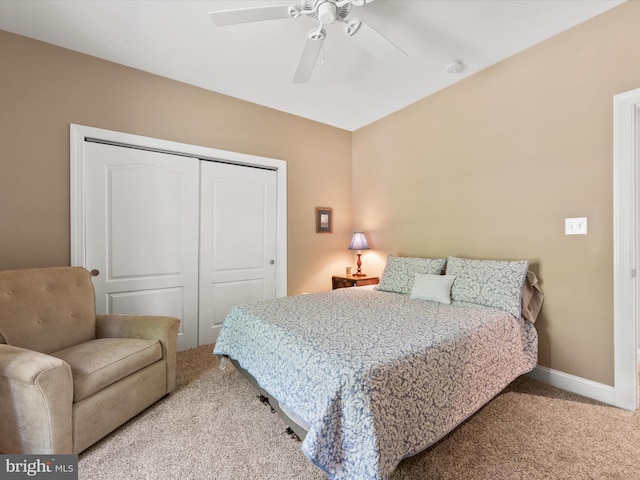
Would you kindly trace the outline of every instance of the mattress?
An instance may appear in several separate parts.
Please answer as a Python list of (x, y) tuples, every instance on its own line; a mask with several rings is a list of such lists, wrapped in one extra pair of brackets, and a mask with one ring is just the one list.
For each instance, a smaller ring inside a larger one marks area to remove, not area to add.
[(518, 376), (533, 369), (537, 361), (537, 334), (532, 324), (503, 311), (477, 305), (455, 302), (449, 305), (411, 298), (407, 295), (364, 289), (353, 288), (248, 303), (234, 307), (226, 318), (213, 353), (230, 357), (288, 412), (307, 427), (302, 449), (306, 456), (332, 479), (387, 479), (400, 461), (423, 450), (440, 439), (485, 404)]

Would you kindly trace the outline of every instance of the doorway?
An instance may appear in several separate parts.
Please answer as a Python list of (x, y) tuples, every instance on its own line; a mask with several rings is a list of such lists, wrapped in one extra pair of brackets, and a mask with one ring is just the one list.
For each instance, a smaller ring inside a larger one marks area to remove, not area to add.
[(638, 353), (640, 312), (638, 272), (638, 258), (640, 258), (640, 218), (640, 170), (639, 166), (640, 118), (640, 88), (614, 96), (614, 274), (614, 405), (629, 410), (636, 410), (638, 406)]

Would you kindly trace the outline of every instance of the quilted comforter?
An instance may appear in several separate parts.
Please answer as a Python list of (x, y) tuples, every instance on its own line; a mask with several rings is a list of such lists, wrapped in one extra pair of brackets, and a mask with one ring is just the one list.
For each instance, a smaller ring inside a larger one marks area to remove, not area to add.
[(402, 459), (420, 452), (440, 439), (487, 402), (518, 376), (531, 370), (537, 362), (537, 336), (532, 324), (502, 311), (471, 304), (455, 303), (448, 305), (410, 298), (405, 295), (358, 288), (351, 288), (316, 294), (295, 296), (243, 304), (233, 308), (225, 320), (213, 353), (230, 356), (250, 373), (267, 392), (311, 425), (301, 447), (305, 455), (332, 479), (386, 480)]

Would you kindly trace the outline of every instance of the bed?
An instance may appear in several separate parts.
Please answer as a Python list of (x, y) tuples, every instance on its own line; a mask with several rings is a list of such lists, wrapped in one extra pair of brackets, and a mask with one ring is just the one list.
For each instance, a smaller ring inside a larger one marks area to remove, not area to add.
[(226, 317), (213, 353), (230, 358), (260, 391), (266, 394), (303, 439), (302, 452), (331, 479), (387, 479), (401, 460), (433, 445), (500, 392), (517, 377), (533, 369), (537, 362), (537, 335), (533, 325), (543, 298), (534, 275), (527, 275), (528, 262), (458, 259), (425, 259), (389, 256), (379, 285), (375, 288), (357, 287), (248, 303), (235, 306)]

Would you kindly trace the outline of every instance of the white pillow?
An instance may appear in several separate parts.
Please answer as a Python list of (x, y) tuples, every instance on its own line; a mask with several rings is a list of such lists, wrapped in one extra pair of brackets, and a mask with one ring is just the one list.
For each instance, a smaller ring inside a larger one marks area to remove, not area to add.
[(413, 288), (409, 298), (415, 298), (437, 302), (447, 304), (451, 304), (451, 287), (456, 277), (453, 275), (442, 275), (422, 274), (416, 273)]

